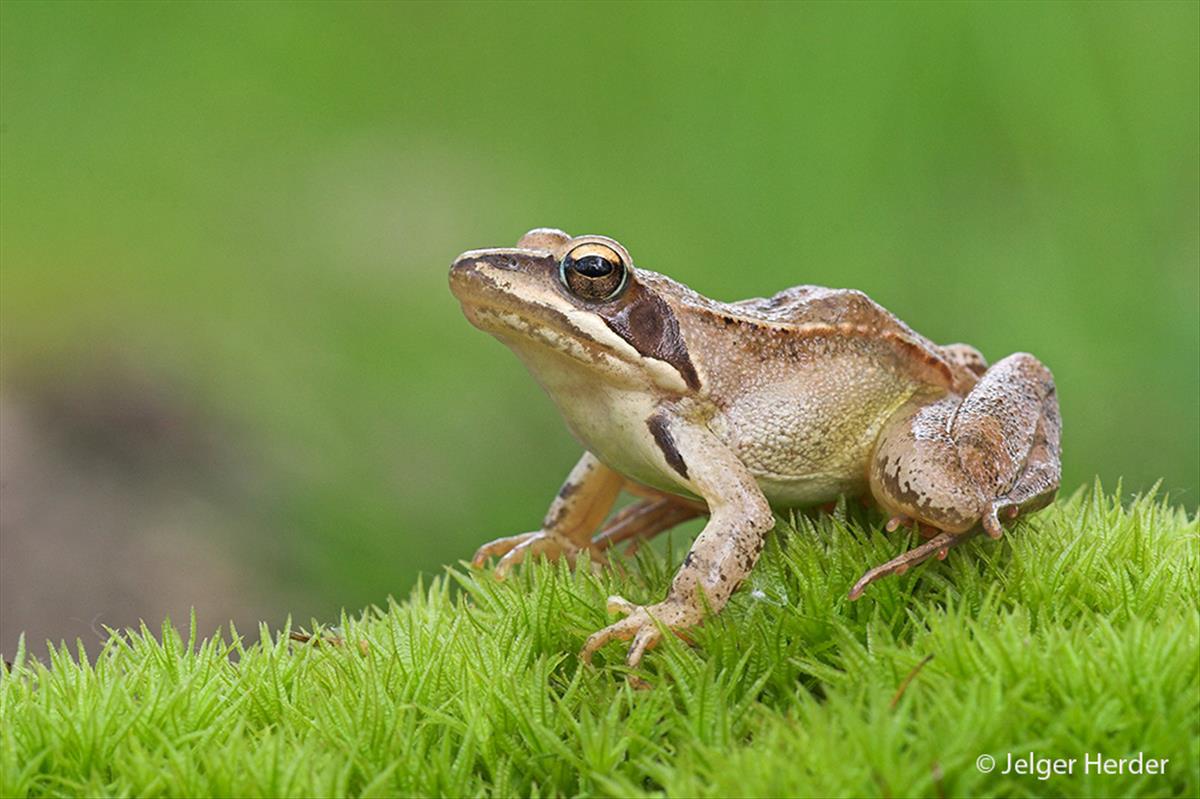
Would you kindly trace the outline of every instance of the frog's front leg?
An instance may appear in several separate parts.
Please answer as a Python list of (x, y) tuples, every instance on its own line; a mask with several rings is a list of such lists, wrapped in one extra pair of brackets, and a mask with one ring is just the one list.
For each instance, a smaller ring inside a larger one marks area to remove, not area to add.
[(774, 517), (766, 499), (749, 472), (732, 451), (703, 425), (661, 410), (649, 424), (665, 462), (677, 475), (681, 486), (705, 500), (711, 517), (695, 541), (672, 583), (665, 601), (642, 607), (618, 596), (608, 598), (609, 611), (625, 613), (626, 618), (590, 636), (581, 651), (582, 660), (589, 663), (594, 652), (612, 640), (633, 639), (625, 660), (630, 667), (638, 664), (646, 650), (656, 644), (661, 636), (659, 624), (676, 631), (699, 623), (707, 611), (719, 612), (741, 581), (749, 574), (762, 550), (766, 533), (774, 527)]
[(580, 551), (590, 548), (592, 535), (611, 509), (624, 482), (622, 476), (602, 463), (590, 453), (585, 453), (573, 469), (548, 509), (540, 530), (494, 540), (479, 548), (472, 561), (473, 566), (480, 567), (488, 557), (501, 557), (494, 574), (503, 579), (514, 566), (532, 555), (542, 555), (554, 561), (564, 555), (573, 561)]
[(899, 573), (933, 555), (944, 558), (949, 549), (982, 529), (995, 539), (1003, 534), (1000, 520), (1042, 508), (1053, 499), (1060, 481), (1060, 420), (1054, 381), (1050, 371), (1032, 355), (1018, 352), (991, 366), (965, 398), (949, 395), (937, 399), (916, 397), (896, 413), (882, 432), (870, 465), (870, 487), (878, 503), (895, 516), (905, 517), (943, 531), (930, 541), (866, 573), (851, 590), (850, 599), (856, 599), (870, 583), (888, 574)]

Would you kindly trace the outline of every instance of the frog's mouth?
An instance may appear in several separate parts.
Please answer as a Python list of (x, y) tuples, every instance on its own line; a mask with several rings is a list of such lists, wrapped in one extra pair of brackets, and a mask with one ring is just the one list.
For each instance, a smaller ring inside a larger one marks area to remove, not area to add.
[[(594, 376), (603, 373), (605, 381), (633, 386), (652, 384), (677, 393), (699, 385), (685, 351), (663, 350), (660, 339), (667, 329), (663, 326), (654, 327), (660, 336), (644, 336), (648, 331), (632, 329), (624, 304), (608, 305), (612, 320), (567, 293), (560, 281), (558, 261), (549, 251), (518, 249), (471, 250), (455, 260), (450, 271), (450, 286), (472, 325), (496, 337), (519, 355), (543, 381), (564, 362), (581, 365)], [(670, 310), (653, 306), (656, 319), (668, 318)]]

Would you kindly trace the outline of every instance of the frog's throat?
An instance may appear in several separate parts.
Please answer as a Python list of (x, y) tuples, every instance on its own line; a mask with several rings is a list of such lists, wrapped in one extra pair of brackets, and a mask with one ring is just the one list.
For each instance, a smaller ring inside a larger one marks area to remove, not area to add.
[(688, 386), (684, 379), (672, 365), (656, 359), (643, 357), (636, 349), (604, 327), (604, 338), (599, 341), (573, 325), (566, 328), (523, 315), (512, 310), (476, 305), (465, 312), (474, 325), (494, 336), (516, 353), (543, 384), (555, 382), (553, 375), (543, 373), (559, 368), (570, 368), (563, 365), (564, 360), (590, 372), (590, 380), (628, 386), (652, 384), (662, 390), (677, 394), (686, 393)]

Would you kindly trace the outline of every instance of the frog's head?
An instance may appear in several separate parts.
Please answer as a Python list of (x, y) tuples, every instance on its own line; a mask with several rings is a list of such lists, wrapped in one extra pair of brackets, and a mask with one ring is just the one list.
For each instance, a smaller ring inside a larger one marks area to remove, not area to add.
[(472, 250), (459, 255), (450, 269), (450, 286), (472, 324), (500, 339), (522, 357), (540, 379), (553, 381), (553, 370), (589, 371), (596, 380), (629, 385), (647, 385), (682, 394), (697, 389), (699, 382), (668, 295), (673, 284), (661, 277), (638, 273), (625, 247), (605, 236), (572, 237), (559, 230), (540, 228), (523, 235), (515, 248)]

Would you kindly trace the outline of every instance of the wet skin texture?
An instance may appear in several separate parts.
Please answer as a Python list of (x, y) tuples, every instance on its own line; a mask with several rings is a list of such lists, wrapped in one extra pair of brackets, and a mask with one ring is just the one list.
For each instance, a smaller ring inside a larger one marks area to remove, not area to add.
[[(496, 555), (498, 577), (531, 555), (573, 559), (584, 549), (600, 560), (606, 548), (622, 542), (637, 544), (690, 517), (709, 516), (662, 602), (644, 607), (610, 596), (609, 609), (626, 617), (589, 637), (581, 653), (585, 660), (610, 640), (632, 640), (626, 659), (632, 667), (660, 638), (660, 624), (677, 632), (718, 611), (755, 564), (778, 509), (822, 504), (843, 495), (871, 498), (891, 516), (886, 529), (918, 524), (929, 541), (866, 573), (849, 591), (856, 599), (871, 582), (948, 550), (978, 532), (1002, 536), (1002, 522), (1043, 507), (1054, 498), (1060, 479), (1060, 419), (1052, 374), (1033, 355), (1016, 353), (990, 365), (968, 344), (935, 345), (858, 291), (800, 285), (766, 298), (727, 303), (710, 300), (659, 274), (636, 268), (624, 246), (603, 236), (574, 237), (555, 229), (536, 229), (523, 236), (516, 247), (467, 251), (451, 266), (450, 285), (470, 322), (510, 346), (550, 395), (585, 452), (558, 493), (538, 530), (493, 541), (478, 549), (474, 564)], [(639, 502), (607, 518), (622, 488), (640, 496)]]

